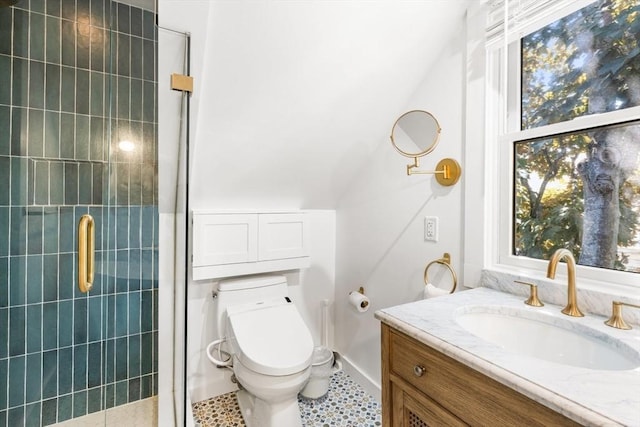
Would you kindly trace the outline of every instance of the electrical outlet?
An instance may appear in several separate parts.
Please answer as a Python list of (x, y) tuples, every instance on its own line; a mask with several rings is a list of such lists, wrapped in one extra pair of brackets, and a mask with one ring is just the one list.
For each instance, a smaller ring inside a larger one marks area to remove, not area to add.
[(438, 242), (438, 217), (432, 216), (426, 216), (424, 223), (425, 226), (424, 231), (424, 237), (425, 241), (431, 241)]

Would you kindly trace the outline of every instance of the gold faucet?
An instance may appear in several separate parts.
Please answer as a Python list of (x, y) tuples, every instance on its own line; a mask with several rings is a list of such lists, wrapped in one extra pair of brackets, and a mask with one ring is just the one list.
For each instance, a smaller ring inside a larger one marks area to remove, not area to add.
[(525, 301), (524, 302), (525, 304), (536, 307), (540, 307), (544, 306), (544, 302), (543, 304), (538, 297), (537, 290), (537, 285), (523, 281), (515, 280), (514, 282), (519, 284), (528, 285), (530, 288), (530, 294), (529, 298)]
[(622, 316), (622, 306), (627, 306), (640, 309), (640, 305), (639, 305), (617, 301), (612, 301), (612, 314), (610, 318), (606, 321), (604, 323), (609, 326), (620, 329), (627, 330), (632, 329), (624, 320)]
[(585, 315), (578, 309), (575, 276), (575, 260), (572, 254), (568, 249), (563, 248), (555, 251), (549, 261), (547, 272), (547, 278), (554, 279), (558, 262), (564, 258), (566, 261), (568, 272), (568, 301), (566, 307), (561, 312), (567, 315), (577, 317), (582, 317)]

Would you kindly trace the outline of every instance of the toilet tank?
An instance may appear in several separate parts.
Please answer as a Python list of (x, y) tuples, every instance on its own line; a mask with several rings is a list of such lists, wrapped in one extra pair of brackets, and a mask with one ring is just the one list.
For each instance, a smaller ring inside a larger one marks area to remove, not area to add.
[(283, 298), (288, 296), (287, 278), (280, 275), (256, 275), (237, 278), (226, 279), (218, 282), (215, 301), (215, 306), (216, 328), (218, 332), (218, 337), (223, 337), (225, 332), (226, 309), (230, 306), (269, 300), (281, 297)]

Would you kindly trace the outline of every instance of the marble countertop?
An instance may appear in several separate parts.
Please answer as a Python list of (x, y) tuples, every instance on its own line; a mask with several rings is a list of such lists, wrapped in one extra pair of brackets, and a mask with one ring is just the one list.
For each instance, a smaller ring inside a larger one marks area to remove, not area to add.
[(483, 340), (465, 330), (455, 320), (455, 312), (462, 307), (475, 306), (487, 306), (512, 312), (515, 308), (520, 312), (534, 312), (557, 316), (563, 323), (567, 319), (583, 329), (591, 329), (615, 338), (640, 352), (640, 333), (637, 328), (629, 331), (618, 330), (604, 325), (604, 317), (588, 314), (582, 318), (571, 318), (560, 313), (561, 307), (548, 304), (540, 308), (524, 305), (522, 297), (485, 288), (477, 288), (471, 290), (383, 309), (376, 312), (375, 317), (384, 323), (436, 349), (454, 359), (562, 414), (584, 425), (605, 426), (615, 425), (640, 426), (640, 367), (632, 370), (616, 371), (605, 371), (569, 366), (517, 354)]

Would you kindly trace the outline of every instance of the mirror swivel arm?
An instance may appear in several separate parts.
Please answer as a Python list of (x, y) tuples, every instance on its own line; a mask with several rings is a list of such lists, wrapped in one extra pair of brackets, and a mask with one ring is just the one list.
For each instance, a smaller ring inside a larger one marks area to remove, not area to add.
[(407, 165), (407, 175), (418, 174), (444, 174), (444, 179), (450, 179), (451, 175), (451, 167), (448, 165), (444, 165), (442, 170), (427, 171), (419, 170), (413, 170), (419, 167), (419, 158), (415, 156), (414, 160), (414, 164)]
[(459, 164), (456, 160), (449, 158), (442, 159), (437, 165), (435, 171), (430, 171), (414, 170), (419, 167), (419, 158), (414, 156), (414, 163), (407, 165), (407, 175), (420, 174), (434, 174), (438, 183), (444, 186), (450, 186), (456, 184), (460, 177), (461, 173), (461, 168)]

